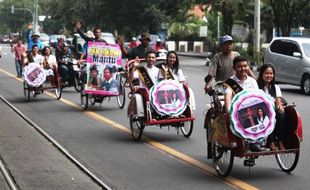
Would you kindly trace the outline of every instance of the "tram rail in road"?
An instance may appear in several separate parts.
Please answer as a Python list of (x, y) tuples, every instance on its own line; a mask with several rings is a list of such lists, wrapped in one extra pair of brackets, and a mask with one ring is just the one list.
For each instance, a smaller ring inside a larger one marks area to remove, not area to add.
[[(2, 96), (0, 94), (0, 99), (5, 103), (15, 112), (24, 120), (29, 124), (45, 138), (50, 142), (63, 154), (73, 163), (80, 168), (81, 171), (83, 172), (102, 188), (106, 190), (112, 190), (112, 187), (105, 182), (101, 178), (91, 171), (91, 169), (89, 168), (81, 162), (75, 157), (66, 149), (51, 136), (44, 130), (25, 115), (7, 100)], [(14, 190), (18, 189), (16, 187), (13, 179), (6, 170), (4, 165), (2, 161), (0, 159), (0, 168), (11, 189)]]

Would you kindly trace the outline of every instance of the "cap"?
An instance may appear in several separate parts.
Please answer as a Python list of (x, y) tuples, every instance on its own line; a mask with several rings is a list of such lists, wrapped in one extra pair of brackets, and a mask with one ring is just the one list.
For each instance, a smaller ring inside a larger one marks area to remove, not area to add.
[(40, 37), (40, 34), (37, 32), (36, 32), (32, 34), (32, 36), (36, 36)]
[(159, 38), (155, 41), (157, 42), (161, 42), (161, 39)]
[(148, 39), (146, 40), (151, 41), (149, 33), (142, 33), (140, 38), (140, 42), (142, 40)]
[(221, 37), (220, 40), (220, 44), (222, 44), (228, 41), (231, 41), (232, 43), (233, 39), (232, 37), (228, 35), (225, 35)]

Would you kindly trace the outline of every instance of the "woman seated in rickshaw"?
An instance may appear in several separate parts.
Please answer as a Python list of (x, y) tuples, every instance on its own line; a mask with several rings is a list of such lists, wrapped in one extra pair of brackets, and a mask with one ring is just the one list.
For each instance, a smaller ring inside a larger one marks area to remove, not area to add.
[(57, 71), (58, 70), (57, 65), (56, 57), (53, 55), (52, 54), (51, 48), (46, 46), (46, 47), (43, 48), (42, 55), (43, 56), (41, 60), (41, 64), (46, 72), (47, 78), (51, 84), (51, 86), (55, 86), (55, 80), (54, 76), (58, 74)]
[[(266, 94), (270, 95), (274, 100), (276, 109), (276, 123), (274, 131), (269, 135), (267, 141), (268, 141), (268, 145), (271, 150), (277, 150), (279, 149), (284, 151), (285, 147), (283, 143), (284, 139), (284, 132), (285, 121), (284, 108), (281, 101), (282, 97), (282, 94), (279, 86), (275, 84), (275, 71), (274, 67), (270, 64), (265, 64), (261, 67), (260, 72), (257, 81), (259, 88), (263, 90)], [(277, 142), (276, 144), (276, 140), (277, 138)], [(277, 143), (278, 147), (276, 145)]]
[(185, 78), (182, 71), (179, 67), (179, 60), (178, 56), (175, 51), (169, 51), (167, 55), (166, 64), (163, 64), (162, 67), (162, 75), (164, 79), (172, 79), (176, 80), (181, 83), (185, 83)]

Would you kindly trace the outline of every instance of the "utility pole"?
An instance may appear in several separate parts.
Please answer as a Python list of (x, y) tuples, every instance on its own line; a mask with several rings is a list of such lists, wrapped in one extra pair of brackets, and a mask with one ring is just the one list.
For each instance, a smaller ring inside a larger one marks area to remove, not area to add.
[(255, 0), (255, 3), (254, 22), (255, 36), (254, 43), (256, 52), (259, 52), (260, 50), (260, 0)]
[(260, 0), (255, 0), (255, 4), (254, 19), (254, 30), (255, 30), (254, 48), (255, 52), (254, 53), (255, 57), (254, 57), (256, 64), (259, 62), (260, 48)]
[(33, 31), (34, 33), (39, 32), (38, 29), (39, 29), (38, 22), (38, 0), (34, 0), (34, 27)]

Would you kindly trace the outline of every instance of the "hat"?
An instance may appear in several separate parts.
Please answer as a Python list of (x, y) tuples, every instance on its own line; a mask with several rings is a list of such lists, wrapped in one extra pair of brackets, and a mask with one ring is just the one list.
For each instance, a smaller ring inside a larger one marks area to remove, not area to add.
[(155, 41), (157, 42), (161, 42), (161, 39), (159, 38)]
[(132, 41), (136, 41), (136, 37), (132, 37)]
[(40, 37), (40, 34), (37, 32), (36, 32), (32, 34), (32, 36), (36, 36)]
[(151, 41), (149, 33), (142, 33), (140, 39), (140, 41), (146, 39), (149, 41)]
[(232, 37), (228, 35), (225, 35), (221, 37), (220, 40), (220, 44), (222, 44), (228, 41), (231, 41), (232, 43), (233, 39)]

